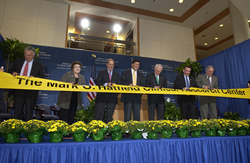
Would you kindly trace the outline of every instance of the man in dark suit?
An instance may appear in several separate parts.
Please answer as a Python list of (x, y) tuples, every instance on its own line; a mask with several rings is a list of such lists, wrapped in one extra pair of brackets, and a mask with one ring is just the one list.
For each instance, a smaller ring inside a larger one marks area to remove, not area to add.
[[(250, 81), (248, 81), (247, 86), (247, 88), (250, 88)], [(249, 100), (249, 105), (250, 103), (250, 98)]]
[[(180, 95), (178, 96), (177, 97), (177, 101), (180, 107), (181, 112), (183, 116), (183, 119), (189, 119), (187, 118), (196, 119), (195, 99), (195, 96)], [(176, 76), (174, 83), (174, 89), (178, 89), (187, 90), (191, 87), (198, 87), (195, 78), (192, 76), (190, 76), (191, 68), (190, 66), (185, 66), (183, 70), (183, 74), (181, 75)]]
[[(44, 68), (42, 63), (34, 60), (33, 58), (35, 55), (35, 49), (31, 47), (26, 47), (24, 51), (24, 54), (25, 58), (20, 58), (15, 60), (11, 68), (9, 69), (9, 73), (10, 73), (15, 77), (16, 75), (33, 77), (44, 78)], [(15, 110), (14, 117), (17, 119), (22, 119), (22, 115), (24, 107), (25, 107), (25, 120), (27, 121), (33, 118), (33, 110), (35, 106), (37, 98), (38, 98), (38, 90), (14, 90), (14, 98)]]
[[(117, 94), (115, 93), (97, 93), (95, 104), (95, 114), (94, 119), (97, 120), (103, 120), (104, 115), (105, 111), (105, 106), (106, 108), (106, 123), (112, 121), (112, 118), (116, 103), (117, 103)], [(107, 69), (101, 70), (98, 73), (98, 75), (96, 81), (96, 85), (112, 87), (111, 86), (115, 84), (120, 84), (120, 76), (117, 72), (113, 71), (114, 67), (114, 60), (110, 58), (106, 63)]]
[[(129, 94), (125, 93), (121, 95), (121, 100), (124, 104), (124, 121), (126, 122), (130, 120), (131, 120), (131, 111), (133, 108), (133, 120), (140, 121), (140, 110), (141, 98), (141, 94)], [(121, 83), (122, 85), (137, 86), (144, 86), (144, 81), (143, 74), (138, 71), (140, 65), (140, 61), (136, 59), (134, 60), (133, 60), (131, 65), (131, 69), (123, 71), (121, 77)]]
[[(213, 75), (214, 69), (214, 67), (210, 65), (206, 67), (206, 74), (200, 74), (196, 80), (198, 87), (200, 88), (214, 90), (214, 89), (218, 89), (218, 79), (217, 77)], [(207, 119), (208, 115), (208, 108), (209, 110), (211, 115), (211, 119), (217, 119), (217, 114), (216, 101), (216, 97), (210, 96), (200, 96), (200, 103), (201, 119)]]
[[(155, 112), (155, 108), (157, 108), (157, 119), (160, 120), (164, 119), (164, 102), (165, 104), (164, 95), (162, 94), (148, 94), (148, 106), (149, 120), (154, 120)], [(161, 73), (163, 68), (161, 64), (156, 64), (155, 68), (154, 69), (154, 73), (152, 73), (148, 74), (146, 79), (145, 84), (146, 87), (150, 87), (158, 89), (165, 88), (167, 87), (167, 82), (166, 77), (162, 74)]]

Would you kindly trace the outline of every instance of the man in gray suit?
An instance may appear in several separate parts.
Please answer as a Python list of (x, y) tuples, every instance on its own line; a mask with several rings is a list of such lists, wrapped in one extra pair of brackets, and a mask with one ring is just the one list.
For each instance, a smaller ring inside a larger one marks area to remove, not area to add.
[[(214, 90), (214, 89), (218, 89), (218, 79), (217, 77), (213, 75), (214, 69), (214, 67), (210, 65), (206, 67), (206, 74), (203, 74), (199, 75), (197, 79), (196, 79), (198, 87), (200, 88)], [(200, 103), (201, 119), (207, 119), (208, 113), (208, 106), (210, 111), (211, 117), (211, 119), (216, 119), (217, 117), (216, 101), (216, 97), (208, 96), (201, 96), (200, 99)]]

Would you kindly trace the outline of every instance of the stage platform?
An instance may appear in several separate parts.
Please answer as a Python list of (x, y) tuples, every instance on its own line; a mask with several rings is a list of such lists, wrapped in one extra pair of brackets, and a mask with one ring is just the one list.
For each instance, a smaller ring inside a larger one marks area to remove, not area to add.
[(241, 136), (209, 137), (203, 136), (199, 138), (195, 138), (191, 137), (183, 139), (179, 138), (174, 134), (171, 139), (165, 139), (149, 140), (142, 139), (140, 140), (134, 140), (129, 137), (125, 137), (122, 141), (112, 141), (111, 138), (107, 138), (103, 141), (97, 142), (92, 141), (91, 138), (87, 138), (84, 142), (74, 142), (72, 138), (67, 138), (61, 143), (51, 143), (48, 136), (44, 136), (43, 142), (37, 144), (29, 143), (28, 140), (22, 140), (18, 143), (10, 144), (4, 143), (3, 137), (0, 138), (0, 157), (1, 163), (60, 163), (141, 163), (250, 163), (250, 136)]

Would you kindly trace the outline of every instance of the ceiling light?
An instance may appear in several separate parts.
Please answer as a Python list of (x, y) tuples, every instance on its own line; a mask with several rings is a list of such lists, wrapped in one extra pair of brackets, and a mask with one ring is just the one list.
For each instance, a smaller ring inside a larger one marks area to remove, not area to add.
[(119, 33), (121, 30), (121, 26), (119, 24), (115, 24), (113, 28), (116, 33)]
[(218, 40), (218, 37), (215, 37), (215, 40)]
[(175, 10), (172, 8), (168, 11), (173, 12)]
[(88, 19), (83, 19), (81, 22), (81, 24), (83, 28), (87, 28), (89, 26), (89, 22)]
[(131, 3), (135, 3), (135, 0), (131, 0)]
[(106, 31), (106, 33), (109, 33), (111, 31)]
[(223, 27), (223, 24), (218, 25), (221, 27)]
[(87, 28), (87, 30), (90, 30), (90, 28)]
[(247, 21), (250, 22), (250, 20)]
[(183, 0), (179, 0), (179, 3), (183, 3)]
[(205, 46), (209, 44), (208, 43), (204, 43)]

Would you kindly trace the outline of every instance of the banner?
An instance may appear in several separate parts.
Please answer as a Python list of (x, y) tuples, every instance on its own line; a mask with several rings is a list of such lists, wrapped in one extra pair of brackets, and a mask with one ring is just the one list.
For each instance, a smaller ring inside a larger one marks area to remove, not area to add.
[(14, 77), (8, 73), (0, 72), (0, 88), (9, 89), (15, 89), (36, 90), (59, 91), (66, 91), (87, 92), (91, 92), (114, 93), (128, 93), (151, 94), (163, 94), (182, 95), (186, 95), (209, 96), (223, 97), (234, 98), (241, 98), (250, 99), (250, 89), (246, 88), (238, 89), (222, 89), (208, 90), (197, 88), (191, 88), (187, 91), (178, 89), (168, 88), (154, 89), (156, 88), (144, 87), (129, 86), (119, 85), (115, 85), (111, 87), (103, 86), (78, 85), (73, 85), (69, 83), (62, 82), (46, 79), (31, 77), (31, 78), (24, 76), (18, 76)]

